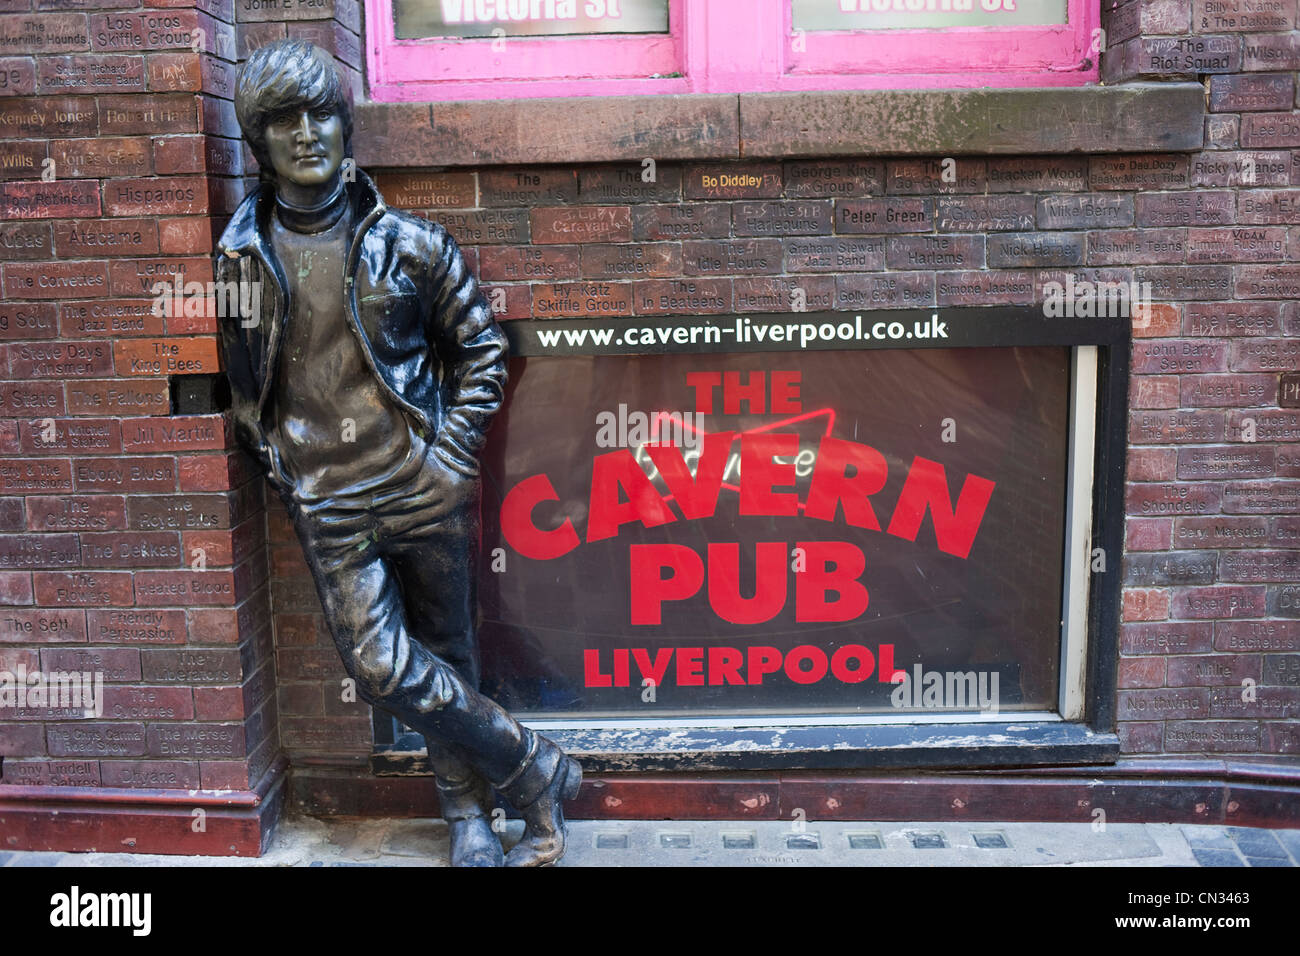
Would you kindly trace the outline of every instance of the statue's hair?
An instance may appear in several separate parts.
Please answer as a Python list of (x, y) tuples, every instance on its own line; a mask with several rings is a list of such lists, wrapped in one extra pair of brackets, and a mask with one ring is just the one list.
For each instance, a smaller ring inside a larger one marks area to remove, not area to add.
[(254, 50), (239, 70), (234, 101), (237, 116), (242, 132), (261, 168), (264, 180), (274, 175), (266, 145), (265, 128), (270, 119), (286, 112), (327, 107), (336, 110), (343, 121), (345, 155), (351, 155), (352, 111), (336, 70), (326, 53), (305, 40), (279, 40)]

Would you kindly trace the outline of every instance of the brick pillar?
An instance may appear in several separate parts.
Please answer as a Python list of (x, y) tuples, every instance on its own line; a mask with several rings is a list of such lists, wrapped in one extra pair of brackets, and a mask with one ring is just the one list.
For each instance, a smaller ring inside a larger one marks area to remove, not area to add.
[[(81, 671), (103, 675), (103, 715), (58, 706), (0, 706), (0, 845), (7, 849), (133, 849), (144, 852), (257, 854), (270, 834), (282, 792), (262, 478), (234, 445), (223, 403), (215, 319), (207, 296), (214, 236), (242, 194), (243, 165), (232, 103), (235, 41), (231, 0), (158, 0), (144, 8), (133, 0), (40, 0), (3, 0), (0, 37), (0, 454), (0, 671)], [(158, 301), (159, 282), (185, 291)]]

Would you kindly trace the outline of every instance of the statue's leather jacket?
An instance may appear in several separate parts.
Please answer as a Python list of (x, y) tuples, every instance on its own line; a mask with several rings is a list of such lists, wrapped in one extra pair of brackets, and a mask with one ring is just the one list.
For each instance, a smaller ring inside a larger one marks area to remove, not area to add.
[[(341, 282), (345, 317), (384, 393), (409, 416), (413, 430), (433, 444), (433, 452), (444, 464), (466, 476), (475, 476), (487, 427), (502, 402), (506, 377), (507, 342), (453, 238), (441, 225), (387, 208), (373, 182), (360, 171), (348, 186), (355, 226)], [(262, 462), (273, 482), (283, 490), (292, 486), (263, 430), (263, 417), (269, 400), (290, 303), (290, 290), (269, 241), (268, 223), (275, 206), (273, 189), (263, 184), (245, 197), (222, 235), (214, 258), (218, 315), (237, 438)]]

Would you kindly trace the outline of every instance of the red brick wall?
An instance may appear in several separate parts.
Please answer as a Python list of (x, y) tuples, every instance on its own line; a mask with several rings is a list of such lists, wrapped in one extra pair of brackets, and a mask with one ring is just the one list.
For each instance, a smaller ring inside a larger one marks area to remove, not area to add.
[[(1206, 149), (1193, 154), (958, 157), (958, 182), (942, 183), (938, 156), (887, 160), (857, 157), (725, 166), (757, 177), (757, 185), (726, 191), (706, 186), (700, 166), (659, 162), (656, 182), (642, 183), (640, 164), (522, 169), (374, 170), (391, 204), (442, 219), (463, 244), (487, 286), (506, 290), (506, 318), (785, 311), (792, 287), (804, 289), (810, 309), (1033, 304), (1044, 282), (1075, 277), (1151, 282), (1156, 306), (1136, 333), (1129, 441), (1127, 553), (1107, 566), (1126, 578), (1118, 708), (1126, 753), (1295, 753), (1300, 712), (1300, 410), (1280, 405), (1280, 375), (1298, 367), (1300, 262), (1300, 37), (1293, 0), (1278, 23), (1206, 13), (1200, 0), (1106, 0), (1106, 82), (1198, 77), (1207, 83)], [(141, 278), (184, 263), (188, 280), (205, 280), (212, 235), (242, 193), (242, 160), (228, 99), (234, 70), (218, 39), (235, 29), (240, 52), (282, 35), (306, 36), (330, 49), (359, 93), (361, 13), (355, 0), (272, 9), (245, 0), (169, 10), (58, 8), (51, 0), (0, 0), (0, 70), (0, 243), (4, 289), (0, 442), (7, 459), (0, 481), (0, 618), (31, 622), (33, 631), (0, 630), (4, 665), (61, 666), (66, 651), (97, 651), (117, 696), (134, 686), (160, 688), (141, 716), (77, 724), (101, 736), (125, 724), (128, 751), (119, 757), (67, 748), (66, 722), (0, 717), (5, 779), (119, 784), (138, 761), (163, 761), (175, 786), (235, 780), (242, 766), (264, 767), (278, 740), (295, 759), (361, 764), (372, 746), (368, 707), (343, 700), (341, 667), (284, 511), (265, 492), (214, 416), (200, 417), (212, 438), (161, 439), (171, 409), (166, 371), (133, 370), (132, 359), (156, 358), (155, 339), (209, 367), (211, 319), (150, 318), (131, 330), (80, 325), (87, 305), (139, 300)], [(243, 737), (224, 760), (175, 759), (161, 751), (164, 729), (216, 723)], [(165, 12), (206, 30), (206, 54), (134, 44), (140, 19)], [(153, 484), (96, 480), (93, 463), (148, 465), (155, 458), (173, 471)], [(167, 644), (104, 625), (130, 608), (165, 615)], [(227, 581), (234, 594), (170, 602), (152, 586)], [(75, 608), (58, 597), (86, 572), (97, 583)], [(138, 192), (163, 187), (195, 196), (155, 207)], [(127, 543), (126, 556), (98, 557), (99, 533)], [(109, 243), (72, 235), (82, 225), (113, 232)], [(188, 572), (193, 548), (206, 547), (208, 572)], [(267, 660), (269, 606), (274, 607), (275, 663)], [(57, 181), (38, 182), (45, 157), (56, 159)], [(168, 660), (166, 654), (198, 648), (203, 662)], [(106, 67), (65, 82), (69, 64)], [(43, 417), (55, 419), (55, 442), (40, 439)], [(40, 622), (67, 618), (66, 630), (40, 631)], [(187, 668), (208, 681), (165, 680)], [(1244, 678), (1255, 681), (1254, 700), (1242, 699)], [(127, 18), (126, 30), (109, 29), (107, 16)], [(924, 266), (938, 252), (950, 266)]]
[(242, 166), (232, 105), (235, 47), (230, 3), (141, 5), (133, 0), (3, 0), (0, 22), (0, 480), (0, 670), (101, 671), (106, 682), (102, 719), (50, 707), (0, 708), (0, 753), (4, 784), (65, 784), (113, 787), (241, 789), (256, 783), (279, 751), (262, 483), (233, 445), (221, 414), (176, 415), (173, 394), (188, 376), (219, 373), (214, 321), (206, 309), (154, 309), (155, 282), (210, 282), (214, 228), (239, 198)]

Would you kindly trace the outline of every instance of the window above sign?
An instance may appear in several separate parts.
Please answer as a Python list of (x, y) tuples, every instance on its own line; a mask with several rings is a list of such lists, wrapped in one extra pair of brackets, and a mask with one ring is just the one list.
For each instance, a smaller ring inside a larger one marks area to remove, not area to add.
[(731, 93), (894, 88), (952, 88), (1081, 85), (1096, 81), (1101, 42), (1098, 0), (366, 0), (370, 94), (376, 101), (457, 100), (671, 93)]

